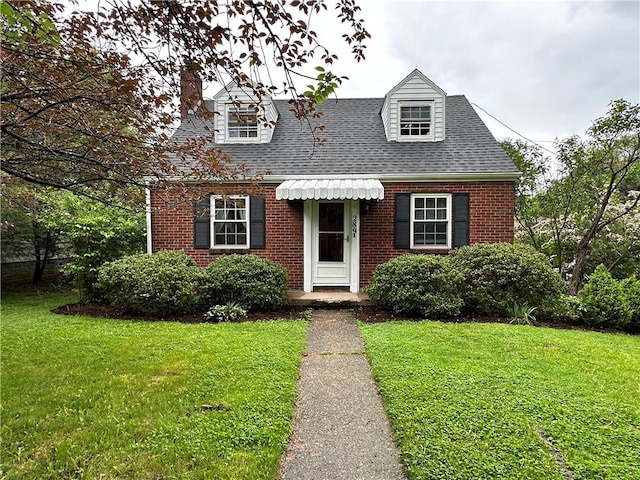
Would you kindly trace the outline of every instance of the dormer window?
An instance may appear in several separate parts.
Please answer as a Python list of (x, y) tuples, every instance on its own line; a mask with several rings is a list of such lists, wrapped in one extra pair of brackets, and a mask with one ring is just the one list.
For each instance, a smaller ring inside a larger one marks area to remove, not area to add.
[(253, 107), (239, 107), (231, 105), (227, 110), (227, 135), (229, 139), (237, 141), (258, 141), (258, 130), (257, 108)]
[(433, 138), (433, 102), (399, 102), (399, 140), (421, 140)]

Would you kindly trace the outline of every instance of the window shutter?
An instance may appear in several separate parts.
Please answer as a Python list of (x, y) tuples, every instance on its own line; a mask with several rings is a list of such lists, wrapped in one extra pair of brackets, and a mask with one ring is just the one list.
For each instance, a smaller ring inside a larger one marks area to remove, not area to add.
[(249, 216), (250, 222), (250, 248), (255, 249), (266, 249), (265, 234), (265, 202), (264, 198), (256, 197), (251, 196), (250, 199), (250, 212)]
[(194, 215), (194, 249), (206, 249), (210, 248), (210, 230), (211, 226), (210, 217), (210, 196), (208, 195), (196, 201)]
[(453, 238), (452, 247), (454, 248), (469, 245), (469, 193), (457, 193), (452, 195), (453, 201)]
[(395, 233), (394, 237), (396, 249), (410, 249), (410, 235), (411, 195), (407, 193), (395, 194)]

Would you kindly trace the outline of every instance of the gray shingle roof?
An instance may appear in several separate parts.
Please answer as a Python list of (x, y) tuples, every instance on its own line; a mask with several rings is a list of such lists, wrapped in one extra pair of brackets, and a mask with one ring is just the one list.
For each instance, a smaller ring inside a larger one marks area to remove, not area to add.
[[(380, 113), (384, 98), (329, 99), (318, 108), (324, 115), (317, 121), (326, 128), (320, 134), (327, 142), (313, 151), (313, 138), (308, 125), (295, 119), (286, 100), (274, 100), (280, 115), (271, 142), (266, 144), (226, 144), (220, 146), (234, 161), (245, 164), (254, 175), (270, 169), (272, 175), (281, 176), (345, 175), (396, 176), (420, 174), (438, 176), (506, 175), (515, 178), (519, 172), (464, 96), (446, 96), (446, 139), (441, 142), (387, 142)], [(178, 141), (207, 134), (202, 122), (190, 114), (175, 132), (173, 138)]]

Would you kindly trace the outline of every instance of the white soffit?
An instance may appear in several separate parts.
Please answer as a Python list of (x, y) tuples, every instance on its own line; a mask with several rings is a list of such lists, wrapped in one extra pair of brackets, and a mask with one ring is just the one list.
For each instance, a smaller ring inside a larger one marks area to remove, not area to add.
[(276, 199), (281, 200), (305, 200), (309, 199), (322, 200), (343, 200), (347, 199), (382, 200), (384, 197), (384, 188), (381, 182), (376, 179), (316, 179), (308, 180), (301, 179), (297, 180), (287, 180), (281, 184), (276, 189)]

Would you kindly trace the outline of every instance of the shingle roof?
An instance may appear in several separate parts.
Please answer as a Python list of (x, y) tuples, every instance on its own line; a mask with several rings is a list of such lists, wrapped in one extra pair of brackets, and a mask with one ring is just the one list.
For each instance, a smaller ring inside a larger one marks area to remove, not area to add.
[[(280, 115), (271, 142), (263, 144), (225, 144), (220, 146), (234, 161), (245, 164), (253, 175), (269, 170), (275, 176), (351, 175), (394, 176), (423, 174), (427, 176), (485, 176), (492, 175), (517, 177), (520, 173), (464, 96), (446, 96), (446, 139), (441, 142), (387, 142), (380, 113), (384, 98), (329, 99), (318, 108), (324, 114), (317, 122), (326, 128), (320, 135), (327, 142), (313, 151), (313, 138), (308, 124), (295, 119), (286, 100), (274, 100)], [(207, 135), (202, 121), (191, 115), (180, 124), (172, 139), (180, 142), (188, 138)]]

